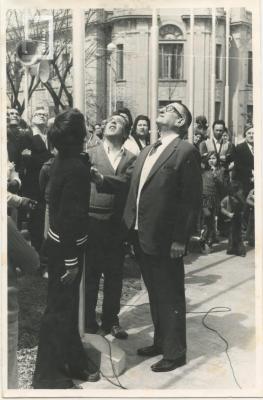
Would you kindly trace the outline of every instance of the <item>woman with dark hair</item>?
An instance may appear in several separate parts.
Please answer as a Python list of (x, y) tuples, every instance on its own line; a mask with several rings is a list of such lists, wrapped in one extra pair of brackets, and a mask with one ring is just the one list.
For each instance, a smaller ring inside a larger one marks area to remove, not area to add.
[(150, 121), (148, 117), (144, 115), (138, 115), (135, 119), (131, 132), (124, 145), (125, 148), (137, 156), (143, 148), (150, 144), (150, 133), (149, 135), (150, 127)]
[(223, 177), (224, 171), (222, 167), (220, 167), (219, 161), (219, 157), (215, 151), (210, 151), (207, 155), (206, 159), (204, 161), (204, 165), (205, 167), (202, 173), (203, 188), (202, 209), (202, 217), (201, 246), (202, 250), (206, 250), (207, 246), (211, 247), (215, 238), (216, 234), (215, 229), (215, 220), (218, 215), (220, 207), (220, 199), (223, 188)]
[(48, 291), (47, 306), (41, 322), (39, 344), (35, 371), (33, 379), (33, 387), (39, 389), (59, 389), (74, 388), (73, 378), (89, 381), (99, 380), (99, 372), (91, 373), (88, 369), (88, 363), (80, 337), (78, 327), (79, 289), (83, 264), (83, 256), (87, 240), (90, 187), (90, 165), (89, 160), (84, 158), (81, 154), (86, 133), (84, 116), (76, 109), (61, 112), (56, 118), (50, 133), (51, 141), (58, 151), (50, 170), (49, 209), (50, 226), (46, 243), (46, 249), (48, 257)]

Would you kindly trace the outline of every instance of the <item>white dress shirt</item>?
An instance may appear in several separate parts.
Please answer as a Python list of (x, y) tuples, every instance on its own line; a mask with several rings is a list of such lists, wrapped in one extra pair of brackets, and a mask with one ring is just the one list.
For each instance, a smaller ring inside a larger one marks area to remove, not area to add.
[(137, 196), (136, 205), (136, 213), (135, 230), (138, 230), (138, 214), (140, 197), (142, 189), (149, 175), (152, 168), (162, 153), (165, 149), (178, 135), (178, 134), (173, 133), (175, 134), (168, 134), (160, 138), (162, 143), (162, 144), (157, 147), (154, 153), (150, 154), (150, 151), (148, 154), (146, 158), (141, 172), (140, 179)]
[(103, 143), (103, 144), (105, 151), (114, 170), (115, 171), (116, 171), (121, 160), (123, 154), (125, 150), (123, 146), (121, 148), (118, 153), (112, 152), (110, 149), (110, 148), (106, 142), (105, 140)]

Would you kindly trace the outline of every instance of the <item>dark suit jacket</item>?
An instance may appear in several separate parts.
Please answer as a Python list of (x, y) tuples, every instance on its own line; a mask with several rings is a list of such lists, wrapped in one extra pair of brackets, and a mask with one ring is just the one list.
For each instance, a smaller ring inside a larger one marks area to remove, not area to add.
[(41, 198), (39, 183), (39, 176), (42, 165), (50, 158), (53, 156), (47, 148), (40, 135), (36, 134), (31, 137), (30, 145), (28, 147), (31, 151), (31, 156), (23, 156), (23, 162), (25, 166), (25, 173), (22, 179), (22, 188), (23, 194), (28, 196), (39, 201)]
[(234, 175), (234, 179), (240, 181), (243, 187), (244, 192), (245, 196), (253, 186), (253, 183), (251, 182), (252, 174), (252, 170), (254, 170), (254, 157), (249, 148), (247, 142), (246, 144), (246, 141), (241, 143), (236, 146), (235, 159)]
[[(186, 141), (177, 138), (170, 143), (157, 160), (152, 169), (141, 191), (138, 214), (139, 216), (139, 229), (138, 231), (139, 241), (143, 251), (148, 254), (169, 254), (171, 244), (174, 240), (185, 245), (189, 239), (193, 225), (194, 220), (201, 206), (202, 185), (200, 161), (200, 155), (197, 149)], [(136, 216), (136, 201), (141, 172), (146, 158), (152, 146), (147, 146), (140, 154), (135, 165), (128, 197), (124, 213), (124, 222), (128, 231), (134, 227)]]

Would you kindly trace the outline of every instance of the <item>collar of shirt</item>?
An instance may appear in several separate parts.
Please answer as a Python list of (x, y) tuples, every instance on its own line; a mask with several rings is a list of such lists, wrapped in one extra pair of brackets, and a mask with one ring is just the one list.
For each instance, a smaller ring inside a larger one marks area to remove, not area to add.
[(160, 147), (162, 148), (168, 146), (168, 144), (170, 144), (175, 138), (179, 137), (179, 135), (175, 133), (168, 133), (170, 134), (160, 135), (159, 139), (160, 139), (162, 143)]
[(124, 154), (125, 150), (124, 146), (122, 146), (118, 153), (113, 153), (110, 149), (110, 148), (106, 142), (104, 140), (103, 144), (105, 151), (114, 170), (116, 171), (117, 168), (121, 159), (123, 154)]

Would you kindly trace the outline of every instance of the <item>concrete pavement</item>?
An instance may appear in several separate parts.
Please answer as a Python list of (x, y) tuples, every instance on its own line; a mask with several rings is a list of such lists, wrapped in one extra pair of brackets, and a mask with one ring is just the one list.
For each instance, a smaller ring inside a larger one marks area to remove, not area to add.
[[(143, 395), (151, 395), (156, 394), (161, 390), (169, 389), (166, 395), (196, 394), (213, 396), (221, 394), (225, 396), (231, 394), (241, 396), (253, 394), (256, 387), (255, 304), (255, 278), (254, 249), (249, 249), (246, 258), (226, 255), (226, 243), (221, 243), (214, 247), (214, 251), (208, 255), (190, 254), (185, 259), (185, 276), (187, 304), (187, 365), (167, 373), (153, 373), (149, 367), (162, 356), (147, 359), (136, 355), (137, 348), (152, 344), (153, 333), (147, 295), (143, 290), (134, 297), (121, 311), (120, 320), (121, 324), (129, 333), (129, 339), (124, 341), (115, 339), (109, 335), (108, 338), (126, 352), (126, 368), (124, 372), (119, 378), (120, 383), (125, 387), (139, 394), (143, 390)], [(82, 384), (83, 388), (91, 390), (99, 395), (100, 389), (116, 389), (114, 396), (128, 395), (103, 378), (99, 382), (91, 384), (86, 383)], [(212, 329), (216, 330), (228, 342), (228, 351), (226, 352), (226, 343), (214, 332), (203, 325), (202, 321), (206, 312), (215, 307), (203, 321)], [(117, 379), (111, 378), (116, 383)]]

